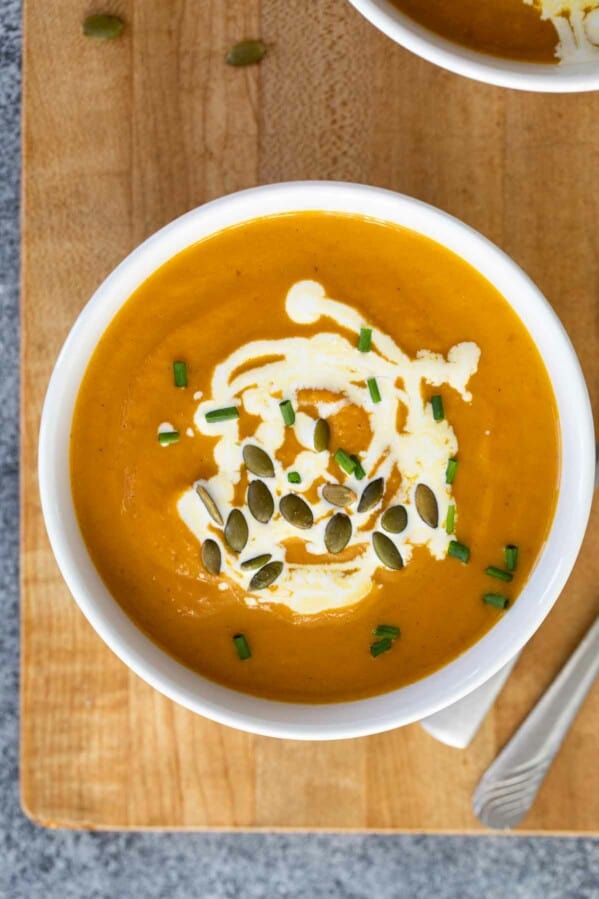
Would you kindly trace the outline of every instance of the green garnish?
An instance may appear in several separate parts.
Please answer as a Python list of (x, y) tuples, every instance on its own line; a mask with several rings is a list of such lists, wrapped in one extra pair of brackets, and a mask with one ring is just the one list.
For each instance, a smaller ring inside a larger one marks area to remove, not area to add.
[(338, 449), (334, 454), (334, 458), (337, 463), (349, 476), (355, 472), (357, 464), (355, 460), (347, 452), (342, 449)]
[(371, 644), (370, 648), (370, 652), (372, 656), (376, 658), (379, 655), (391, 649), (393, 642), (389, 637), (385, 637)]
[(453, 540), (449, 542), (448, 551), (448, 555), (458, 559), (465, 564), (469, 561), (470, 553), (470, 549), (459, 541)]
[(177, 431), (166, 431), (158, 433), (158, 441), (161, 446), (165, 446), (176, 443), (180, 440), (180, 433)]
[(440, 421), (444, 419), (444, 412), (443, 401), (441, 395), (435, 395), (431, 397), (431, 403), (434, 421)]
[(486, 593), (482, 598), (484, 603), (485, 603), (500, 609), (506, 609), (509, 604), (509, 599), (501, 594), (491, 593)]
[(448, 507), (446, 522), (446, 534), (453, 534), (455, 526), (455, 505), (451, 503)]
[(381, 397), (377, 382), (375, 378), (368, 378), (367, 383), (371, 399), (375, 403), (381, 402)]
[(105, 14), (95, 14), (87, 17), (83, 22), (82, 29), (84, 35), (99, 40), (110, 40), (119, 37), (122, 33), (125, 27), (124, 21), (119, 17), (115, 15)]
[(251, 656), (251, 651), (246, 638), (243, 634), (238, 634), (233, 636), (233, 642), (240, 660), (248, 660)]
[(239, 411), (237, 407), (233, 406), (213, 410), (206, 413), (205, 416), (207, 422), (218, 422), (236, 419), (239, 419)]
[(506, 582), (510, 582), (513, 578), (513, 574), (494, 566), (489, 566), (484, 570), (487, 575)]
[(231, 66), (240, 67), (257, 64), (263, 59), (268, 49), (262, 40), (245, 40), (235, 44), (230, 50), (226, 57), (226, 63)]
[(174, 383), (176, 387), (181, 388), (187, 387), (187, 372), (186, 363), (182, 361), (175, 361), (173, 364)]
[(295, 413), (292, 404), (290, 400), (285, 400), (281, 402), (280, 401), (279, 406), (284, 422), (286, 426), (290, 426), (294, 424), (295, 420)]
[(446, 484), (451, 485), (454, 481), (458, 466), (458, 462), (457, 459), (449, 459), (447, 464), (446, 471), (446, 477), (445, 475)]
[(301, 477), (298, 471), (293, 471), (288, 473), (287, 478), (289, 483), (297, 484), (301, 483)]
[(371, 347), (372, 329), (368, 328), (362, 328), (361, 327), (357, 346), (359, 351), (364, 353), (370, 351)]
[(366, 476), (366, 472), (362, 466), (358, 456), (353, 453), (350, 457), (355, 464), (355, 468), (353, 473), (356, 480), (362, 480)]
[(400, 636), (400, 628), (392, 625), (384, 625), (378, 625), (373, 631), (374, 636), (381, 637), (387, 637), (393, 640)]
[(516, 570), (518, 565), (518, 547), (515, 545), (506, 545), (504, 552), (505, 564), (508, 571), (512, 572)]

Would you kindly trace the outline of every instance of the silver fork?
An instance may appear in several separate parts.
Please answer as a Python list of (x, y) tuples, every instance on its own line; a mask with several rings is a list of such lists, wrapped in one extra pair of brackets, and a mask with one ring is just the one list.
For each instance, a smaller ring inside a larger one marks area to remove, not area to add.
[(521, 726), (484, 774), (473, 795), (474, 812), (481, 822), (492, 828), (507, 829), (519, 823), (531, 807), (546, 774), (588, 692), (599, 674), (599, 616), (564, 667)]

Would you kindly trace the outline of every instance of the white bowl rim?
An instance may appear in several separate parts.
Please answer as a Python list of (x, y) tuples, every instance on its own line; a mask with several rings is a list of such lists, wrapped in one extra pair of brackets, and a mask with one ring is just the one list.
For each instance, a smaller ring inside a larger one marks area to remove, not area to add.
[(419, 24), (385, 0), (349, 0), (350, 4), (377, 28), (398, 44), (424, 59), (454, 73), (491, 85), (521, 90), (551, 93), (566, 93), (591, 91), (599, 89), (599, 62), (553, 65), (512, 60), (473, 50), (444, 38)]
[[(590, 509), (594, 475), (594, 444), (592, 414), (585, 382), (574, 350), (556, 314), (528, 276), (505, 253), (473, 229), (448, 214), (418, 200), (383, 189), (350, 183), (321, 181), (274, 184), (241, 191), (210, 202), (191, 211), (162, 228), (133, 251), (98, 288), (76, 320), (59, 355), (46, 393), (40, 429), (38, 468), (42, 509), (52, 549), (64, 578), (80, 609), (106, 644), (135, 673), (170, 699), (216, 722), (253, 733), (290, 739), (327, 740), (357, 737), (383, 732), (421, 719), (461, 699), (497, 672), (523, 647), (547, 615), (566, 582), (579, 551)], [(317, 704), (285, 703), (244, 694), (207, 680), (170, 657), (137, 628), (111, 596), (92, 563), (78, 527), (70, 487), (69, 446), (72, 415), (80, 380), (99, 338), (118, 309), (141, 282), (178, 251), (225, 227), (267, 215), (308, 210), (351, 213), (399, 224), (432, 238), (469, 262), (499, 289), (533, 336), (547, 365), (560, 414), (562, 465), (555, 521), (536, 567), (515, 604), (487, 634), (455, 660), (422, 680), (382, 695), (350, 702)], [(564, 522), (557, 533), (556, 521)]]

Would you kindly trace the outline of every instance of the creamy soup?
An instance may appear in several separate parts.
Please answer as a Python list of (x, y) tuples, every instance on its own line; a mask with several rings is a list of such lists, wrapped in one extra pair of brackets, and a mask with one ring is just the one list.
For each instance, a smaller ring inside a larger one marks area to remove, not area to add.
[(547, 536), (555, 506), (559, 466), (558, 429), (554, 397), (544, 365), (528, 333), (502, 296), (468, 264), (437, 244), (406, 229), (358, 217), (314, 212), (262, 218), (221, 232), (185, 250), (156, 271), (126, 302), (99, 342), (80, 387), (71, 434), (71, 485), (81, 530), (97, 569), (118, 603), (153, 640), (191, 669), (236, 689), (283, 700), (315, 702), (348, 700), (388, 691), (434, 672), (471, 646), (516, 602)]
[(390, 0), (401, 10), (426, 27), (444, 37), (482, 52), (525, 61), (544, 63), (569, 63), (599, 60), (599, 0)]

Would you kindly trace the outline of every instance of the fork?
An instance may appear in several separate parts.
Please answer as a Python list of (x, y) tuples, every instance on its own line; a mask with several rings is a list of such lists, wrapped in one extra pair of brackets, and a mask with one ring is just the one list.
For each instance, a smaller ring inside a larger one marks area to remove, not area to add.
[(473, 809), (480, 821), (491, 828), (508, 829), (518, 824), (531, 807), (550, 766), (587, 694), (599, 674), (599, 616), (561, 671), (513, 737), (486, 771), (473, 794)]

